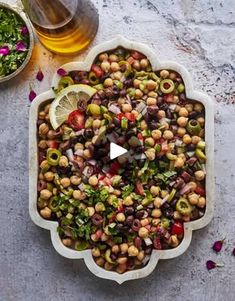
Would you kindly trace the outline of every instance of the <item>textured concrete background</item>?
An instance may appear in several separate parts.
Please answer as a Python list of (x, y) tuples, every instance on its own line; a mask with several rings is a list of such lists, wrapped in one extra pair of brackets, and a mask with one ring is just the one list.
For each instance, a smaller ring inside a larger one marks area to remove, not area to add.
[[(196, 88), (213, 96), (216, 110), (215, 125), (216, 206), (214, 219), (208, 227), (194, 233), (192, 243), (186, 253), (179, 258), (160, 262), (154, 272), (148, 277), (144, 279), (125, 283), (120, 286), (113, 282), (97, 278), (89, 272), (82, 261), (74, 261), (66, 259), (57, 254), (51, 244), (48, 232), (35, 226), (30, 220), (28, 213), (28, 113), (30, 105), (27, 98), (29, 89), (29, 83), (33, 83), (34, 88), (38, 93), (48, 89), (50, 80), (53, 73), (61, 63), (70, 61), (72, 58), (63, 58), (53, 55), (37, 44), (31, 62), (23, 73), (15, 80), (0, 86), (0, 195), (0, 301), (37, 301), (41, 300), (50, 301), (65, 301), (152, 300), (219, 301), (224, 298), (228, 301), (235, 300), (235, 258), (230, 254), (235, 244), (235, 180), (234, 176), (235, 162), (233, 146), (235, 145), (235, 95), (234, 91), (235, 63), (235, 0), (183, 0), (179, 1), (155, 0), (150, 1), (144, 0), (96, 0), (95, 3), (100, 13), (100, 28), (93, 45), (111, 38), (116, 34), (122, 34), (128, 38), (146, 43), (155, 50), (160, 59), (174, 60), (184, 65), (191, 72)], [(214, 241), (226, 237), (226, 242), (220, 255), (213, 254), (211, 247)], [(226, 265), (222, 268), (208, 272), (205, 267), (205, 263), (208, 258)], [(34, 79), (40, 65), (45, 75), (44, 81), (40, 84)]]

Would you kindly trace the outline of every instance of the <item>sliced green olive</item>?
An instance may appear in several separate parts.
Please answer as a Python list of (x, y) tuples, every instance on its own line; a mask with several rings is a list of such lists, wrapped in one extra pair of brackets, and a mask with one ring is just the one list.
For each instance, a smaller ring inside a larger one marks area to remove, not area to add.
[(94, 116), (99, 116), (101, 113), (100, 106), (96, 104), (89, 104), (87, 108), (87, 112), (89, 112)]
[(49, 165), (53, 166), (57, 166), (59, 162), (59, 160), (61, 156), (61, 152), (59, 150), (50, 148), (49, 150), (48, 148), (47, 155), (47, 161)]
[(193, 119), (191, 120), (189, 120), (189, 121), (186, 128), (189, 134), (194, 135), (198, 135), (200, 133), (201, 129), (201, 127), (198, 121)]
[(75, 248), (77, 251), (81, 251), (85, 250), (89, 247), (89, 243), (86, 241), (78, 241), (77, 243), (76, 241)]
[(104, 256), (106, 261), (111, 264), (115, 264), (115, 262), (111, 259), (110, 254), (111, 256), (111, 249), (107, 249)]
[(160, 84), (160, 89), (162, 93), (167, 94), (172, 93), (175, 88), (174, 82), (172, 80), (168, 79), (165, 79), (161, 81)]
[(200, 159), (205, 161), (206, 160), (206, 156), (203, 152), (202, 150), (197, 148), (195, 152), (195, 155)]
[(166, 229), (168, 229), (170, 226), (170, 220), (168, 218), (162, 217), (161, 220), (161, 226)]
[(56, 212), (59, 210), (59, 205), (58, 198), (56, 197), (51, 197), (49, 201), (48, 206), (51, 210), (51, 211)]
[(39, 197), (37, 201), (37, 205), (39, 209), (42, 209), (46, 207), (47, 205), (47, 201)]
[(125, 71), (124, 74), (126, 78), (130, 73), (131, 73), (132, 69), (130, 64), (126, 61), (120, 61), (119, 64), (120, 68), (121, 66), (125, 66)]
[(95, 85), (99, 84), (99, 80), (94, 72), (90, 71), (92, 72), (89, 72), (89, 76), (88, 77), (90, 84)]
[(176, 210), (183, 215), (188, 215), (192, 212), (192, 208), (193, 209), (191, 205), (188, 201), (188, 200), (182, 197), (177, 201), (176, 206)]
[(171, 202), (174, 197), (176, 193), (176, 189), (173, 188), (169, 195), (167, 199), (167, 202)]
[(74, 83), (73, 79), (69, 76), (65, 76), (61, 78), (58, 84), (58, 89), (59, 91), (69, 86), (74, 84)]

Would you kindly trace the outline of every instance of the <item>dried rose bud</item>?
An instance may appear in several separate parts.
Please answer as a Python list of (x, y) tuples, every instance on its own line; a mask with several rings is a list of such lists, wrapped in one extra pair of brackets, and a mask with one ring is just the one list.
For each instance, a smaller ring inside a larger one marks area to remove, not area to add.
[(214, 268), (218, 267), (222, 267), (225, 265), (221, 264), (218, 264), (210, 260), (209, 259), (206, 263), (206, 266), (208, 270), (214, 269)]
[(5, 46), (0, 47), (0, 55), (5, 56), (11, 53), (10, 52), (8, 45), (7, 47), (7, 45)]
[(37, 95), (36, 93), (32, 88), (31, 86), (30, 88), (29, 99), (31, 103)]
[(41, 70), (40, 68), (36, 76), (36, 77), (38, 81), (42, 81), (44, 77), (44, 75)]
[(57, 71), (57, 74), (61, 76), (63, 76), (67, 75), (67, 73), (63, 68), (59, 68)]
[(21, 34), (25, 36), (27, 36), (29, 33), (28, 28), (25, 26), (24, 25), (21, 29)]
[(213, 245), (212, 249), (217, 253), (221, 251), (223, 244), (225, 239), (217, 241), (213, 244)]
[(23, 52), (27, 50), (27, 49), (25, 45), (22, 41), (18, 41), (16, 44), (16, 51), (19, 52)]
[(235, 248), (234, 248), (232, 253), (233, 255), (234, 257), (235, 255)]

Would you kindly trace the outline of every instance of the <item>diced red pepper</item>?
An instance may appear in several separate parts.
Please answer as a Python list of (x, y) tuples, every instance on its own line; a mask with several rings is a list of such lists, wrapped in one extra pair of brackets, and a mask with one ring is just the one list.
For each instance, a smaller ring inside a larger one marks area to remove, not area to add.
[(116, 214), (115, 213), (112, 215), (113, 216), (109, 218), (109, 223), (110, 223), (114, 222), (116, 218)]
[(53, 148), (58, 149), (59, 145), (57, 141), (55, 140), (48, 140), (47, 142), (48, 148)]
[(122, 203), (118, 208), (117, 211), (120, 213), (124, 212), (124, 207)]
[(159, 236), (156, 236), (153, 240), (153, 245), (155, 249), (160, 250), (162, 249), (161, 240)]
[(205, 196), (205, 189), (199, 186), (198, 185), (194, 191), (196, 193), (202, 196)]
[(131, 56), (127, 59), (127, 62), (131, 65), (134, 63), (135, 59)]
[(91, 68), (91, 69), (95, 74), (98, 78), (102, 77), (104, 74), (103, 70), (97, 65), (93, 64)]
[(168, 103), (172, 103), (173, 101), (174, 96), (172, 94), (168, 94), (164, 96), (164, 101)]
[(180, 235), (184, 233), (184, 228), (182, 223), (180, 222), (175, 222), (172, 227), (171, 231), (173, 235), (176, 234), (176, 235)]
[(131, 51), (131, 55), (134, 59), (138, 60), (142, 60), (140, 59), (146, 58), (144, 57), (146, 56), (141, 53), (137, 51), (133, 50)]
[(113, 162), (110, 166), (109, 173), (113, 175), (114, 175), (118, 174), (118, 172), (120, 168), (120, 163), (117, 161)]
[(111, 180), (107, 177), (106, 176), (103, 180), (104, 185), (109, 186), (111, 185)]
[(101, 237), (103, 233), (102, 230), (97, 230), (95, 234), (97, 240)]
[(125, 117), (125, 114), (123, 113), (118, 113), (117, 116), (118, 119), (120, 120)]
[(136, 187), (136, 192), (141, 195), (145, 195), (144, 191), (143, 184), (139, 182), (137, 182)]
[(144, 140), (144, 138), (142, 134), (140, 132), (139, 134), (138, 132), (137, 137), (139, 140)]
[(164, 141), (161, 145), (161, 152), (165, 152), (164, 153), (168, 151), (169, 147), (168, 149), (168, 145), (167, 141)]
[(129, 121), (134, 122), (136, 119), (135, 115), (132, 113), (125, 113), (125, 116)]

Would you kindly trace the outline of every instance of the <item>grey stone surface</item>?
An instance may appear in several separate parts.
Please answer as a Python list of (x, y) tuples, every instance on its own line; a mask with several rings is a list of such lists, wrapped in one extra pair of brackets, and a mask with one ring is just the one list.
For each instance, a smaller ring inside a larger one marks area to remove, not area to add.
[[(235, 246), (235, 180), (234, 176), (235, 168), (234, 150), (235, 140), (235, 94), (234, 89), (235, 69), (235, 1), (231, 0), (185, 0), (177, 1), (137, 0), (133, 1), (115, 0), (96, 0), (95, 2), (100, 14), (100, 28), (93, 45), (111, 38), (116, 34), (122, 34), (128, 38), (146, 43), (155, 50), (160, 59), (174, 60), (184, 65), (191, 72), (196, 88), (213, 96), (216, 110), (215, 119), (215, 140), (216, 202), (214, 219), (209, 226), (194, 233), (191, 245), (185, 254), (178, 258), (160, 262), (154, 272), (147, 278), (118, 285), (110, 281), (99, 279), (89, 272), (82, 261), (67, 260), (58, 255), (51, 244), (48, 232), (35, 226), (30, 220), (28, 213), (28, 113), (30, 105), (28, 101), (29, 83), (33, 83), (34, 89), (39, 93), (48, 89), (51, 76), (61, 63), (68, 62), (72, 58), (56, 56), (50, 53), (37, 43), (30, 64), (20, 76), (11, 82), (0, 85), (0, 195), (0, 301), (18, 300), (22, 301), (41, 300), (50, 301), (77, 300), (81, 301), (136, 300), (219, 301), (224, 298), (228, 301), (235, 300), (235, 258), (230, 254)], [(227, 237), (223, 250), (218, 256), (211, 251), (213, 241)], [(225, 267), (208, 272), (205, 267), (205, 263), (208, 258), (224, 264)], [(46, 77), (41, 84), (35, 81), (35, 76), (40, 65)], [(76, 57), (81, 59), (85, 54)]]

